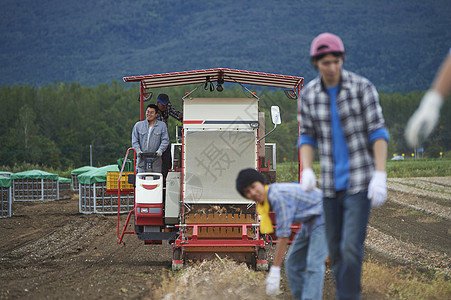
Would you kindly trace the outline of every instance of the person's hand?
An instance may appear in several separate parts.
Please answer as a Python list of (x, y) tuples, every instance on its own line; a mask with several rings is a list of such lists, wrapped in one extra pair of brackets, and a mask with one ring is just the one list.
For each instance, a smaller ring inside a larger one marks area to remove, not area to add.
[(138, 152), (138, 157), (141, 158), (142, 158), (142, 152)]
[(266, 294), (269, 295), (278, 295), (280, 292), (280, 267), (276, 266), (271, 266), (269, 273), (265, 281), (266, 287)]
[(429, 136), (437, 124), (439, 119), (440, 109), (443, 103), (443, 98), (437, 91), (429, 90), (422, 99), (419, 107), (411, 117), (408, 122), (405, 132), (405, 136), (406, 140), (411, 147), (416, 147), (420, 146), (423, 141)]
[(386, 180), (387, 176), (386, 172), (379, 171), (375, 171), (371, 180), (370, 181), (368, 189), (368, 197), (371, 201), (371, 203), (372, 207), (377, 208), (381, 206), (385, 203), (387, 196), (387, 185)]
[(158, 157), (162, 156), (162, 154), (161, 150), (159, 150), (154, 154)]
[(306, 168), (308, 169), (304, 169), (301, 174), (301, 187), (306, 191), (311, 191), (315, 188), (316, 184), (316, 176), (312, 169), (310, 168)]

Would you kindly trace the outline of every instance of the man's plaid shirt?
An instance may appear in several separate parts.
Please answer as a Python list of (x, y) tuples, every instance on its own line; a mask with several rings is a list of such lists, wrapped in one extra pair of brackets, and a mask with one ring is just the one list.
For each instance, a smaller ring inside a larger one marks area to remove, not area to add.
[[(342, 70), (341, 79), (337, 100), (338, 111), (349, 154), (349, 193), (353, 194), (367, 189), (374, 170), (374, 159), (369, 139), (370, 133), (385, 126), (377, 91), (370, 81), (349, 71)], [(334, 166), (331, 121), (330, 98), (321, 81), (320, 76), (307, 84), (303, 91), (300, 104), (300, 134), (315, 138), (319, 146), (322, 178), (321, 184), (325, 197), (335, 197), (334, 180)]]
[(291, 233), (290, 225), (291, 226), (293, 222), (303, 222), (302, 229), (304, 234), (308, 236), (313, 228), (324, 223), (322, 200), (322, 194), (320, 190), (316, 189), (310, 192), (304, 191), (299, 183), (275, 183), (270, 185), (269, 184), (268, 196), (268, 200), (276, 216), (276, 221), (277, 225), (276, 232), (276, 237), (288, 237)]
[(159, 113), (157, 117), (157, 120), (165, 122), (168, 127), (168, 119), (170, 115), (179, 121), (183, 120), (182, 119), (182, 114), (174, 109), (171, 104), (168, 104), (168, 106), (165, 111), (163, 111), (159, 110)]

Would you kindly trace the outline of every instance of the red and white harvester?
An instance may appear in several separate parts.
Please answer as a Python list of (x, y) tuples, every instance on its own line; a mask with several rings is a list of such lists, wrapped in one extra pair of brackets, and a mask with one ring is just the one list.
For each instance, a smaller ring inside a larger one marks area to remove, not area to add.
[[(186, 259), (201, 259), (213, 255), (227, 256), (253, 264), (257, 270), (266, 270), (268, 266), (266, 253), (269, 237), (263, 236), (259, 233), (259, 221), (255, 204), (241, 197), (235, 188), (235, 179), (239, 171), (244, 168), (254, 168), (264, 173), (271, 182), (275, 181), (275, 170), (270, 170), (269, 165), (275, 163), (275, 146), (272, 152), (273, 156), (269, 159), (265, 157), (265, 114), (259, 111), (259, 99), (255, 92), (251, 92), (245, 85), (255, 85), (282, 88), (290, 99), (298, 99), (303, 83), (303, 77), (290, 76), (221, 68), (127, 77), (123, 78), (125, 82), (138, 82), (140, 86), (140, 117), (144, 120), (144, 101), (151, 97), (152, 89), (184, 85), (198, 85), (191, 91), (186, 93), (183, 99), (183, 126), (178, 130), (180, 143), (172, 144), (173, 166), (165, 179), (158, 173), (137, 173), (131, 174), (134, 178), (134, 209), (130, 211), (121, 231), (118, 208), (117, 238), (120, 245), (125, 234), (135, 234), (147, 244), (157, 244), (167, 240), (173, 249), (172, 270), (178, 270)], [(224, 82), (239, 84), (249, 93), (249, 97), (237, 98), (195, 98), (191, 95), (199, 87), (222, 92)], [(124, 182), (124, 167), (128, 154), (132, 152), (136, 163), (136, 154), (133, 148), (129, 148), (125, 156), (124, 163), (117, 182), (117, 193), (127, 193), (121, 187)], [(281, 122), (279, 107), (273, 106), (270, 111), (274, 127), (268, 134)], [(134, 230), (126, 230), (131, 218), (134, 222)]]

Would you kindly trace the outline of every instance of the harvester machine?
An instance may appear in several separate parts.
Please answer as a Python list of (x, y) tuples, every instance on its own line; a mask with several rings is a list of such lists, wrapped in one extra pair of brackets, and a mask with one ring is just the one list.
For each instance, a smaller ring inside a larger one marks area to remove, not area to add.
[[(129, 213), (122, 230), (118, 211), (117, 235), (120, 244), (125, 234), (135, 234), (147, 244), (157, 244), (167, 240), (172, 247), (173, 255), (172, 266), (174, 270), (181, 268), (186, 260), (202, 259), (212, 256), (226, 256), (250, 263), (258, 270), (266, 270), (268, 266), (266, 253), (269, 238), (260, 234), (258, 217), (255, 203), (241, 197), (235, 188), (235, 179), (239, 171), (244, 168), (255, 168), (265, 174), (269, 182), (275, 182), (275, 147), (265, 150), (264, 137), (273, 131), (281, 120), (278, 106), (271, 107), (271, 117), (275, 127), (265, 135), (264, 120), (264, 112), (259, 112), (259, 97), (243, 85), (256, 85), (283, 88), (288, 97), (294, 99), (298, 98), (303, 81), (302, 77), (280, 75), (219, 68), (213, 69), (128, 77), (124, 77), (124, 82), (140, 82), (140, 105), (141, 119), (144, 119), (144, 100), (151, 98), (152, 89), (181, 85), (198, 85), (191, 92), (187, 92), (183, 98), (183, 124), (178, 133), (179, 143), (172, 143), (173, 166), (165, 179), (160, 173), (136, 173), (136, 168), (130, 179), (134, 186), (134, 209)], [(197, 98), (191, 96), (198, 87), (221, 91), (225, 82), (240, 84), (248, 93), (248, 97), (238, 98)], [(122, 169), (118, 179), (118, 198), (121, 193), (121, 177), (125, 176)], [(124, 164), (130, 152), (136, 162), (136, 154), (131, 147), (126, 153)], [(130, 222), (134, 222), (134, 230), (125, 230)]]

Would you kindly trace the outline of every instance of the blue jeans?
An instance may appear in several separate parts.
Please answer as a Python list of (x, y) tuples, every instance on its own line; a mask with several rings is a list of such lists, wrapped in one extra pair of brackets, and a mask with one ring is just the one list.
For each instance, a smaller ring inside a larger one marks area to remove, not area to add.
[(306, 236), (302, 229), (297, 233), (285, 259), (285, 270), (289, 283), (290, 288), (294, 299), (322, 299), (323, 286), (325, 270), (325, 260), (328, 255), (325, 232), (325, 225), (322, 224), (312, 229), (310, 236)]
[(347, 195), (345, 190), (337, 193), (335, 198), (323, 198), (323, 204), (326, 221), (326, 234), (331, 264), (336, 283), (337, 299), (360, 299), (361, 283), (360, 285), (364, 243), (371, 206), (371, 202), (367, 197), (367, 191), (363, 191), (353, 195)]

